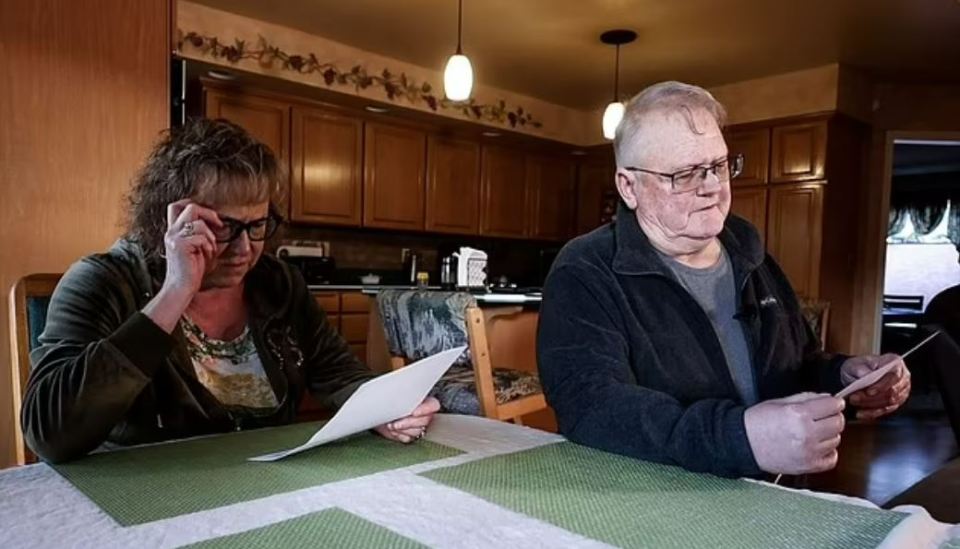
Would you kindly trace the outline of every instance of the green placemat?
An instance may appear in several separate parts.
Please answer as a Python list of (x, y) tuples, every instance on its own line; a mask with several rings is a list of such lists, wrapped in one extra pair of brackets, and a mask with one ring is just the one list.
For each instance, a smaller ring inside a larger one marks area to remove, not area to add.
[(743, 481), (687, 472), (680, 468), (635, 460), (563, 441), (529, 450), (421, 473), (425, 477), (596, 540), (624, 547), (690, 548), (695, 547), (767, 548), (772, 547), (876, 547), (906, 515), (894, 512), (838, 503)]
[(200, 549), (233, 549), (239, 547), (248, 549), (299, 548), (308, 549), (319, 548), (387, 547), (399, 549), (424, 547), (423, 545), (383, 527), (340, 509), (332, 508), (237, 534), (216, 538), (190, 545), (185, 547)]
[(424, 441), (408, 445), (392, 442), (372, 434), (364, 434), (309, 450), (276, 462), (264, 463), (248, 462), (247, 458), (300, 445), (319, 429), (320, 423), (305, 423), (267, 429), (254, 430), (92, 455), (75, 462), (52, 466), (62, 475), (121, 525), (134, 525), (337, 481), (457, 455), (459, 450)]

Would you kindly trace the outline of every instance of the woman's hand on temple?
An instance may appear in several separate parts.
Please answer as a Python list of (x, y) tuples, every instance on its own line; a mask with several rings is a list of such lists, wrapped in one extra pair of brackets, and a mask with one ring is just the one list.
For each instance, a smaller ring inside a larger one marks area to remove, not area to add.
[(223, 224), (216, 212), (196, 204), (188, 198), (167, 205), (167, 230), (164, 236), (166, 271), (164, 281), (160, 291), (142, 311), (161, 328), (170, 334), (194, 296), (200, 289), (205, 274), (217, 254), (217, 242), (211, 227), (220, 228)]

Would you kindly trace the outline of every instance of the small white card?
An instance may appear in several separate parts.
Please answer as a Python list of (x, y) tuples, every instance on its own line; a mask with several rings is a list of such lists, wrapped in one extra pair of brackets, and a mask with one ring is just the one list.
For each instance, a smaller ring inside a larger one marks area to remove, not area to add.
[(268, 462), (277, 460), (387, 423), (410, 415), (427, 396), (433, 387), (467, 347), (462, 346), (438, 353), (397, 370), (367, 381), (358, 388), (331, 419), (305, 443), (295, 448), (264, 455), (247, 458), (251, 461)]
[(886, 364), (864, 376), (856, 380), (835, 395), (838, 398), (844, 398), (855, 392), (868, 387), (876, 383), (885, 375), (891, 371), (898, 362), (899, 358)]

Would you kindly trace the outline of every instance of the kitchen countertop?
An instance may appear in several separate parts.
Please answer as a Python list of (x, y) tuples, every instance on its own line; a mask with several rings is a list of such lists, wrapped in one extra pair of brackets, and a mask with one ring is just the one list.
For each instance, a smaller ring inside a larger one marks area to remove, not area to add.
[[(487, 292), (473, 294), (478, 302), (484, 304), (533, 304), (542, 302), (542, 295), (538, 293), (501, 293)], [(309, 285), (308, 289), (313, 292), (336, 291), (357, 291), (369, 295), (374, 295), (381, 290), (388, 289), (410, 290), (419, 289), (415, 286), (403, 285), (350, 285), (324, 284), (322, 285)], [(440, 290), (440, 286), (427, 286), (425, 290)]]

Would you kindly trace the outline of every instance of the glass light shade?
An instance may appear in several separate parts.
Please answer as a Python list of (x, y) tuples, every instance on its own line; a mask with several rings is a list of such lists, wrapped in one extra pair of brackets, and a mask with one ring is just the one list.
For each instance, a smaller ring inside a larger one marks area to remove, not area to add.
[(455, 54), (450, 57), (446, 65), (444, 76), (444, 84), (445, 94), (448, 99), (455, 101), (462, 101), (468, 99), (470, 96), (473, 84), (473, 75), (472, 66), (469, 60), (465, 55), (459, 54)]
[(615, 138), (616, 129), (624, 116), (625, 108), (624, 104), (620, 102), (611, 102), (606, 108), (602, 120), (602, 128), (604, 137), (611, 140)]

